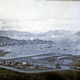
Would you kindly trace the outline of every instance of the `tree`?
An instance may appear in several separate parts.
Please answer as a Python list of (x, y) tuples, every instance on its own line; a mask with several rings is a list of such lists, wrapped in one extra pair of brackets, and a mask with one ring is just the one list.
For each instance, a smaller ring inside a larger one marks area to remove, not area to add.
[(10, 62), (10, 67), (11, 65), (11, 60)]
[(6, 62), (7, 61), (3, 60), (3, 64), (6, 64)]

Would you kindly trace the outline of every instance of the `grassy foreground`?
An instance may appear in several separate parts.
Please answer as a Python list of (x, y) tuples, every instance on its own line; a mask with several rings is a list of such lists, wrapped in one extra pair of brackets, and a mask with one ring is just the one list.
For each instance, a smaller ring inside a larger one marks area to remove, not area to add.
[(58, 71), (50, 72), (36, 73), (30, 73), (32, 74), (28, 73), (21, 73), (13, 71), (8, 70), (6, 69), (0, 68), (0, 80), (80, 80), (80, 72), (68, 70), (66, 71), (67, 70), (63, 71)]

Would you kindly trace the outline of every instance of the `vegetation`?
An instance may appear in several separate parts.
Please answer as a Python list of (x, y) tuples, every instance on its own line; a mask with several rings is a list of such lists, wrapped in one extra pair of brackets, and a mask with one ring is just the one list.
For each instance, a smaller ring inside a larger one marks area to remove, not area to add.
[(5, 59), (4, 61), (3, 59), (3, 63), (6, 63)]
[(58, 71), (50, 72), (36, 73), (21, 73), (13, 71), (8, 70), (1, 68), (0, 69), (0, 80), (80, 80), (80, 72), (68, 70), (66, 71), (67, 70), (63, 71)]
[(78, 67), (80, 67), (80, 63), (74, 63), (71, 65)]
[(73, 63), (72, 65), (78, 67), (80, 67), (80, 60), (78, 60), (78, 61)]

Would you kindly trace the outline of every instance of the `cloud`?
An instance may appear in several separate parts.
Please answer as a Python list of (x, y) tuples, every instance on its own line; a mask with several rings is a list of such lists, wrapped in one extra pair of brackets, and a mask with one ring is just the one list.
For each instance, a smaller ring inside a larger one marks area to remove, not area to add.
[(66, 30), (64, 29), (69, 30), (79, 30), (80, 28), (80, 23), (79, 22), (80, 20), (70, 20), (56, 19), (47, 19), (49, 20), (35, 21), (31, 20), (33, 21), (8, 21), (4, 22), (3, 27), (2, 25), (1, 30), (14, 30), (25, 31), (29, 31), (29, 32), (37, 30), (37, 31), (44, 32), (51, 30), (62, 30), (60, 29)]
[(1, 0), (0, 3), (0, 26), (1, 30), (12, 30), (27, 31), (32, 31), (36, 30), (44, 32), (50, 30), (64, 29), (71, 30), (79, 30), (80, 22), (79, 24), (80, 18), (80, 2), (75, 2), (67, 1), (69, 2), (61, 1), (54, 1), (56, 2), (48, 1), (34, 1), (30, 2), (32, 1), (22, 0), (24, 1), (18, 0), (15, 1), (11, 0)]
[(54, 2), (48, 1), (50, 2), (46, 1), (48, 2), (44, 1), (37, 2), (35, 1), (31, 1), (33, 2), (24, 0), (23, 1), (17, 0), (16, 1), (10, 0), (12, 1), (8, 0), (7, 1), (5, 0), (2, 1), (0, 1), (0, 17), (7, 19), (22, 20), (42, 20), (47, 19), (53, 17), (51, 18), (57, 19), (55, 18), (59, 19), (57, 18), (62, 19), (67, 19), (80, 18), (79, 14), (80, 12), (80, 6), (79, 4), (80, 2), (74, 2), (76, 3), (72, 2), (66, 2), (64, 1), (60, 2), (56, 1), (58, 2)]

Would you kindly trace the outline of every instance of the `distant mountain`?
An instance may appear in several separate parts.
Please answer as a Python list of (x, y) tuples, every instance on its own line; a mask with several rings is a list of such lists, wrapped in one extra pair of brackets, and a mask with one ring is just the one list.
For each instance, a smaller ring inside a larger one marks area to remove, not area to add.
[(76, 33), (75, 34), (75, 35), (80, 36), (80, 31)]
[(24, 37), (28, 36), (32, 36), (34, 35), (28, 32), (24, 32), (11, 30), (12, 31), (0, 31), (0, 36), (4, 36), (11, 37), (19, 37), (26, 36)]
[(39, 36), (62, 36), (71, 35), (75, 32), (67, 30), (66, 30), (53, 30), (40, 34), (37, 35)]
[(15, 39), (28, 39), (33, 38), (34, 39), (39, 38), (43, 37), (41, 38), (46, 37), (44, 38), (50, 37), (54, 37), (58, 36), (58, 37), (62, 36), (66, 36), (71, 35), (75, 32), (71, 31), (65, 30), (53, 30), (43, 33), (38, 33), (34, 34), (36, 33), (25, 32), (17, 31), (12, 30), (10, 31), (0, 31), (0, 36), (4, 36), (9, 37)]

